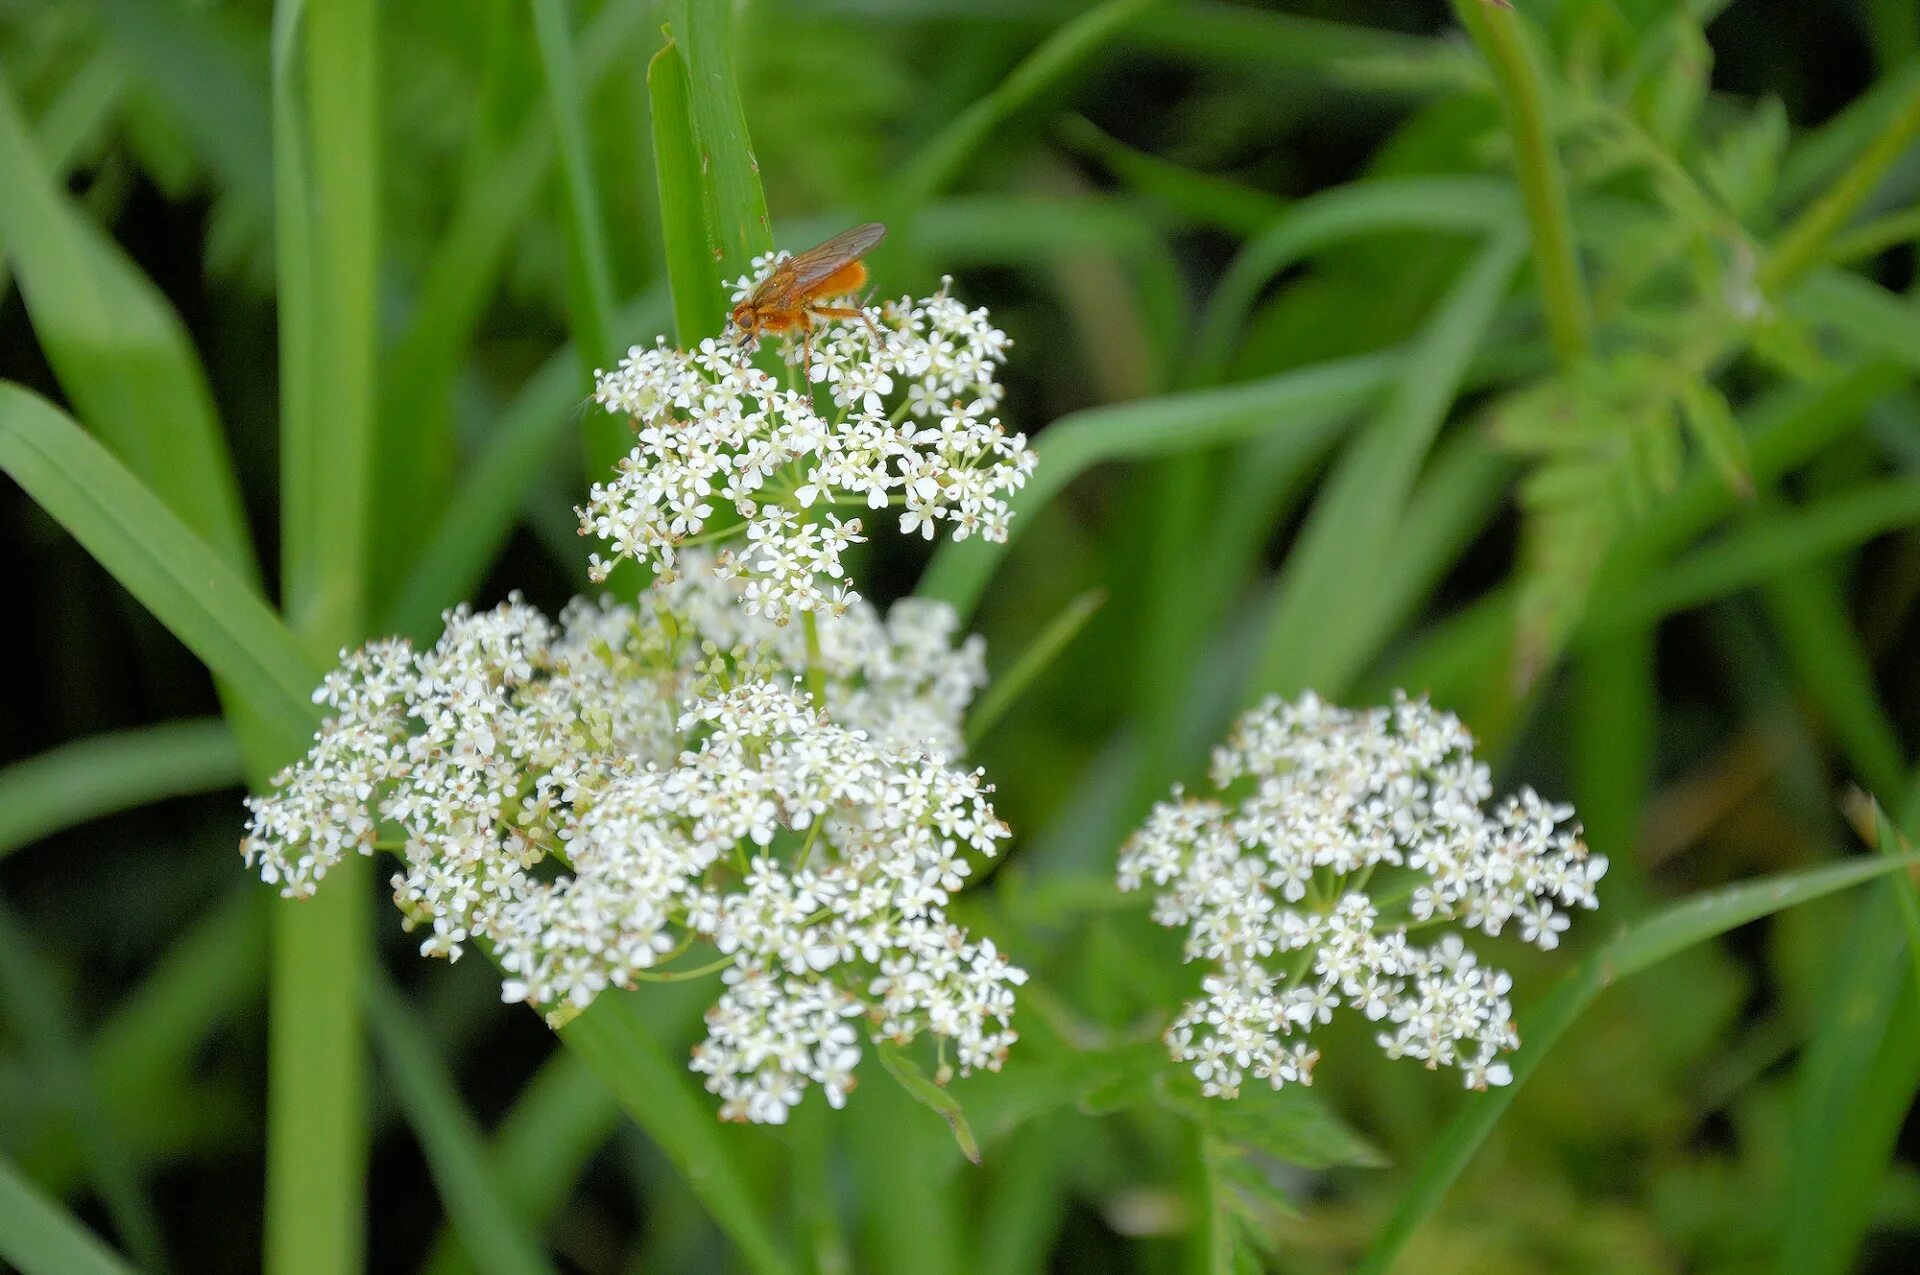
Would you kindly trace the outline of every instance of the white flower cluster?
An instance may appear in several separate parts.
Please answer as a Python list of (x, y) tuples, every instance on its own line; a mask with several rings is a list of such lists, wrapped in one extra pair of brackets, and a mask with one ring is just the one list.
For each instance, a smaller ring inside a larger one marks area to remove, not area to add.
[(1121, 852), (1118, 879), (1122, 890), (1155, 887), (1154, 920), (1187, 930), (1186, 958), (1215, 964), (1166, 1035), (1176, 1059), (1190, 1063), (1209, 1095), (1234, 1096), (1249, 1073), (1272, 1084), (1309, 1083), (1317, 1052), (1301, 1039), (1344, 1004), (1383, 1026), (1377, 1041), (1388, 1054), (1459, 1068), (1470, 1089), (1510, 1083), (1511, 1071), (1498, 1057), (1517, 1046), (1506, 972), (1481, 965), (1455, 932), (1422, 947), (1408, 933), (1448, 922), (1496, 936), (1514, 922), (1526, 941), (1551, 949), (1568, 925), (1567, 908), (1593, 908), (1606, 860), (1588, 853), (1570, 807), (1546, 802), (1528, 788), (1489, 811), (1490, 773), (1472, 757), (1472, 739), (1457, 718), (1402, 695), (1392, 707), (1355, 712), (1328, 705), (1310, 693), (1294, 703), (1272, 700), (1244, 716), (1211, 767), (1219, 798), (1162, 802)]
[(747, 608), (782, 622), (794, 613), (841, 609), (857, 596), (846, 577), (843, 554), (865, 537), (859, 516), (842, 517), (836, 509), (900, 509), (900, 531), (931, 539), (944, 521), (955, 538), (1005, 539), (1009, 514), (1006, 495), (1024, 484), (1035, 462), (1024, 435), (1006, 433), (995, 413), (1004, 395), (996, 377), (1009, 341), (981, 309), (969, 310), (943, 290), (931, 298), (898, 301), (864, 311), (867, 321), (837, 324), (818, 332), (806, 372), (781, 379), (754, 366), (747, 341), (708, 339), (696, 350), (634, 347), (616, 370), (599, 374), (595, 396), (609, 411), (631, 418), (637, 442), (612, 480), (592, 487), (580, 527), (609, 546), (590, 563), (597, 580), (623, 559), (639, 560), (670, 579), (686, 546), (738, 539), (720, 559), (722, 571), (742, 577)]
[[(484, 943), (505, 970), (504, 999), (534, 1003), (562, 1023), (606, 988), (724, 969), (726, 983), (694, 1061), (728, 1118), (780, 1122), (810, 1082), (840, 1106), (860, 1054), (853, 1020), (864, 1017), (876, 1037), (902, 1043), (929, 1032), (963, 1069), (997, 1068), (1016, 1035), (1008, 1026), (1021, 971), (945, 918), (944, 906), (970, 873), (969, 855), (992, 855), (1005, 835), (980, 774), (949, 766), (966, 704), (983, 679), (978, 641), (952, 647), (953, 613), (927, 604), (899, 608), (884, 620), (863, 603), (818, 627), (826, 712), (794, 684), (801, 635), (740, 612), (737, 582), (722, 579), (703, 555), (690, 555), (684, 575), (627, 607), (576, 601), (555, 624), (516, 599), (484, 614), (450, 613), (444, 636), (427, 651), (390, 639), (349, 655), (315, 695), (330, 714), (306, 760), (279, 776), (272, 794), (253, 798), (244, 854), (289, 897), (306, 897), (346, 854), (396, 851), (395, 899), (428, 955), (457, 957), (468, 942)], [(697, 944), (719, 955), (708, 967), (680, 962)]]

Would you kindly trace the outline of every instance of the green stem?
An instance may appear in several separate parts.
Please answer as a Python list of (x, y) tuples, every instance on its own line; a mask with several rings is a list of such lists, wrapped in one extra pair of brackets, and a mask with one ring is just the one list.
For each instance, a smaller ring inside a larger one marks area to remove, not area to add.
[(1591, 343), (1591, 313), (1572, 231), (1563, 174), (1547, 122), (1543, 77), (1528, 48), (1515, 11), (1487, 6), (1483, 0), (1455, 0), (1455, 11), (1490, 63), (1512, 137), (1517, 175), (1531, 229), (1534, 266), (1554, 348), (1563, 365), (1573, 363), (1585, 354)]
[(824, 710), (826, 703), (826, 682), (816, 615), (813, 611), (804, 611), (802, 615), (803, 632), (805, 637), (807, 665), (805, 670), (807, 687), (818, 708)]

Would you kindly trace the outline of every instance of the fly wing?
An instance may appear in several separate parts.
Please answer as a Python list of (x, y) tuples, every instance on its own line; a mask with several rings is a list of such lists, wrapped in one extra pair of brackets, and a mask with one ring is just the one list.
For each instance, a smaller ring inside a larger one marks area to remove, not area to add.
[(870, 222), (851, 228), (792, 258), (785, 264), (795, 272), (795, 287), (802, 290), (827, 278), (842, 268), (866, 255), (885, 235), (887, 227), (877, 222)]

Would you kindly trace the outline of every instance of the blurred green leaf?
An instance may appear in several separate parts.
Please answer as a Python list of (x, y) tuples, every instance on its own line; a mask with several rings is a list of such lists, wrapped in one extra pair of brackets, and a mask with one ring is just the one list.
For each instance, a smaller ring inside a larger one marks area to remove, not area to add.
[(4, 77), (0, 77), (0, 165), (10, 176), (0, 187), (0, 240), (14, 262), (25, 302), (42, 346), (83, 419), (186, 523), (240, 573), (252, 576), (254, 559), (224, 438), (198, 358), (177, 315), (160, 291), (72, 206), (50, 180), (22, 126)]
[(1352, 628), (1355, 614), (1344, 602), (1356, 580), (1370, 580), (1383, 568), (1395, 539), (1397, 521), (1381, 513), (1404, 508), (1436, 435), (1453, 405), (1470, 358), (1482, 341), (1525, 251), (1524, 237), (1505, 231), (1485, 246), (1435, 313), (1399, 370), (1390, 398), (1378, 419), (1351, 443), (1319, 495), (1282, 572), (1255, 667), (1249, 675), (1246, 697), (1288, 692), (1350, 677), (1355, 648), (1342, 634), (1341, 624)]
[(22, 1179), (11, 1164), (0, 1158), (0, 1255), (26, 1275), (131, 1275), (132, 1269), (102, 1244), (85, 1226)]
[(631, 1118), (664, 1150), (734, 1245), (746, 1266), (761, 1275), (790, 1275), (796, 1269), (786, 1251), (767, 1230), (743, 1185), (745, 1176), (711, 1108), (678, 1060), (671, 1059), (642, 1023), (630, 994), (608, 991), (589, 1010), (559, 1030), (562, 1041), (577, 1052), (616, 1096)]
[(273, 729), (276, 741), (288, 757), (302, 752), (320, 718), (309, 697), (320, 677), (280, 622), (239, 575), (202, 542), (93, 439), (56, 408), (25, 389), (0, 382), (0, 466), (217, 675), (224, 678)]
[(380, 976), (370, 980), (365, 990), (368, 1015), (397, 1098), (418, 1139), (451, 1220), (477, 1265), (487, 1275), (534, 1275), (554, 1271), (534, 1237), (521, 1224), (522, 1211), (513, 1205), (492, 1170), (478, 1129), (465, 1110), (453, 1082), (435, 1056), (429, 1038), (413, 1020), (413, 1010)]
[(0, 858), (55, 833), (90, 820), (168, 798), (234, 787), (242, 781), (239, 751), (228, 728), (217, 719), (167, 723), (79, 740), (0, 770)]
[(30, 936), (9, 910), (0, 906), (0, 993), (16, 1036), (33, 1057), (41, 1085), (73, 1121), (83, 1146), (92, 1180), (122, 1241), (146, 1270), (158, 1272), (168, 1268), (159, 1220), (142, 1182), (139, 1169), (108, 1114), (83, 1059), (77, 1024), (73, 1021), (67, 998), (43, 958), (32, 948)]

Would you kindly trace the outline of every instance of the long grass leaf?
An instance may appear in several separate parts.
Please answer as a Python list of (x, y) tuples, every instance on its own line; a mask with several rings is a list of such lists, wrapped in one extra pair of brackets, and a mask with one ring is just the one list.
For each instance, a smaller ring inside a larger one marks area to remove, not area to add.
[(196, 537), (109, 453), (62, 412), (28, 390), (0, 382), (0, 467), (218, 676), (224, 678), (273, 729), (275, 741), (286, 757), (303, 751), (319, 718), (309, 696), (320, 677), (282, 624), (235, 571)]
[(1583, 629), (1589, 635), (1613, 632), (1616, 628), (1643, 625), (1765, 582), (1785, 569), (1819, 560), (1900, 528), (1920, 523), (1920, 479), (1899, 479), (1856, 487), (1799, 507), (1770, 512), (1680, 559), (1630, 591), (1604, 599)]
[(976, 741), (990, 731), (1000, 718), (1073, 641), (1108, 599), (1105, 590), (1094, 590), (1083, 594), (1068, 603), (993, 682), (977, 701), (968, 717), (967, 734), (970, 742)]
[[(1269, 430), (1284, 430), (1297, 418), (1323, 419), (1327, 413), (1352, 411), (1368, 402), (1388, 384), (1400, 362), (1394, 354), (1363, 356), (1297, 370), (1244, 384), (1083, 411), (1053, 422), (1035, 444), (1040, 458), (1034, 477), (1012, 500), (1011, 535), (1017, 537), (1035, 514), (1074, 479), (1098, 463), (1164, 456), (1243, 440)], [(949, 602), (965, 617), (972, 611), (1009, 545), (976, 540), (941, 547), (920, 583), (918, 594)]]
[(791, 1258), (766, 1227), (744, 1185), (746, 1178), (714, 1115), (683, 1067), (676, 1063), (649, 1032), (627, 993), (607, 992), (586, 1013), (560, 1029), (560, 1038), (586, 1062), (615, 1095), (634, 1122), (663, 1150), (734, 1245), (746, 1267), (762, 1275), (791, 1275), (796, 1270)]
[(133, 1270), (97, 1238), (82, 1223), (32, 1187), (9, 1162), (0, 1157), (0, 1256), (26, 1275), (132, 1275)]
[(733, 6), (692, 0), (666, 0), (673, 38), (681, 53), (687, 77), (690, 113), (698, 143), (703, 181), (709, 192), (711, 221), (707, 229), (713, 251), (708, 268), (716, 285), (747, 273), (752, 257), (771, 250), (772, 236), (768, 212), (735, 73), (735, 44), (732, 34)]
[(480, 1270), (489, 1275), (541, 1275), (554, 1269), (521, 1223), (521, 1215), (491, 1171), (481, 1134), (464, 1108), (453, 1083), (405, 1001), (381, 978), (370, 979), (366, 989), (367, 1014), (402, 1111), (417, 1137), (451, 1221)]
[(0, 187), (0, 238), (14, 262), (24, 300), (44, 351), (82, 419), (202, 538), (243, 574), (253, 574), (254, 560), (223, 435), (201, 367), (180, 320), (159, 290), (56, 188), (25, 131), (4, 76), (0, 74), (0, 167), (9, 177)]
[[(622, 1112), (611, 1091), (576, 1053), (564, 1048), (555, 1049), (525, 1086), (499, 1124), (487, 1155), (502, 1195), (519, 1216), (536, 1226), (550, 1219), (565, 1200), (588, 1161), (622, 1123)], [(450, 1275), (474, 1269), (473, 1260), (449, 1234), (423, 1268), (430, 1275)]]
[(1347, 636), (1359, 619), (1348, 602), (1356, 581), (1371, 580), (1386, 562), (1398, 529), (1387, 512), (1403, 508), (1435, 437), (1459, 391), (1469, 360), (1482, 340), (1526, 248), (1522, 237), (1503, 231), (1482, 250), (1429, 321), (1400, 370), (1394, 393), (1377, 421), (1352, 442), (1320, 494), (1282, 573), (1266, 636), (1248, 694), (1283, 693), (1352, 677), (1357, 651)]
[(1521, 1048), (1512, 1058), (1512, 1084), (1486, 1093), (1472, 1096), (1420, 1164), (1389, 1221), (1357, 1271), (1362, 1275), (1383, 1275), (1392, 1268), (1410, 1236), (1433, 1211), (1557, 1040), (1609, 985), (1740, 926), (1902, 868), (1911, 868), (1914, 858), (1854, 861), (1756, 880), (1702, 894), (1663, 909), (1626, 930), (1587, 957), (1544, 998), (1520, 1017)]
[(725, 325), (727, 295), (714, 284), (707, 226), (713, 214), (709, 194), (703, 182), (685, 62), (676, 43), (670, 40), (650, 61), (647, 74), (655, 174), (667, 273), (672, 301), (675, 338), (680, 347), (691, 349), (706, 337), (719, 333)]
[(0, 858), (50, 835), (100, 817), (169, 798), (231, 788), (241, 782), (241, 757), (230, 730), (219, 720), (189, 720), (96, 736), (68, 744), (0, 770)]
[[(372, 475), (377, 384), (380, 165), (378, 13), (374, 0), (283, 0), (275, 9), (273, 40), (274, 174), (282, 362), (283, 609), (300, 640), (321, 660), (363, 637), (371, 603)], [(364, 1264), (364, 1192), (368, 1137), (365, 1115), (366, 1075), (358, 986), (370, 952), (370, 866), (356, 861), (324, 897), (275, 911), (270, 985), (265, 1267), (276, 1275), (351, 1272)]]
[(563, 0), (532, 0), (535, 38), (545, 79), (544, 90), (558, 147), (570, 250), (569, 280), (570, 310), (576, 344), (589, 371), (609, 357), (612, 349), (613, 289), (598, 182), (592, 168), (585, 119), (586, 105), (584, 89), (574, 55), (573, 38)]

